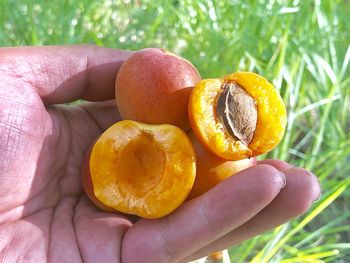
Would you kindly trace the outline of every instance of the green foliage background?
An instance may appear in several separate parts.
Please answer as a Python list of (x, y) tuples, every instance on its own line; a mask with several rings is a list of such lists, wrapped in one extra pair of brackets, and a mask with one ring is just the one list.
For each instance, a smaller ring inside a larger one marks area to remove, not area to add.
[(24, 0), (10, 1), (2, 0), (0, 4), (0, 46), (68, 44), (94, 44), (122, 49), (136, 50), (146, 47), (162, 47), (186, 57), (198, 68), (203, 78), (216, 77), (239, 70), (246, 70), (258, 72), (273, 82), (282, 95), (288, 110), (288, 127), (283, 142), (268, 157), (285, 159), (297, 166), (307, 167), (320, 177), (323, 187), (323, 196), (308, 213), (277, 229), (248, 241), (229, 250), (233, 262), (350, 262), (350, 181), (349, 176), (350, 164), (350, 2), (346, 0), (294, 0), (246, 1), (230, 0), (140, 1), (97, 1), (89, 0), (44, 1)]

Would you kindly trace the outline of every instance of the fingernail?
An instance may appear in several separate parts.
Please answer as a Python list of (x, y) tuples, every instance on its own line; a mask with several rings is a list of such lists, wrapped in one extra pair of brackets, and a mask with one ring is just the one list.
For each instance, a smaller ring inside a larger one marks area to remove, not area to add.
[(318, 197), (312, 202), (317, 202), (321, 199), (323, 191), (322, 190), (322, 186), (320, 181), (318, 177), (315, 176), (319, 184), (319, 190), (320, 188), (319, 193)]
[(286, 185), (286, 178), (284, 173), (280, 171), (279, 171), (281, 182), (281, 189), (285, 187)]

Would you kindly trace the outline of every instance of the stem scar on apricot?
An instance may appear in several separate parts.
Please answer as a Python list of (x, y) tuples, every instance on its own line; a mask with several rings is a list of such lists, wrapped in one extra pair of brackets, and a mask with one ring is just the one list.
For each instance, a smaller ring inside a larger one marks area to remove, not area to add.
[(223, 123), (225, 128), (232, 137), (238, 139), (246, 145), (249, 145), (253, 138), (256, 127), (257, 121), (257, 104), (255, 99), (251, 96), (241, 87), (237, 83), (231, 82), (225, 82), (222, 86), (222, 92), (219, 96), (217, 103), (216, 109), (219, 120)]

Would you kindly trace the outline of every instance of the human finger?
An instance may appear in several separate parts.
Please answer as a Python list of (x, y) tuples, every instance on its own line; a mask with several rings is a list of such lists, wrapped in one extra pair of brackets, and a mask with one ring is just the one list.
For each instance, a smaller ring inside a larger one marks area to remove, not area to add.
[(79, 46), (52, 46), (30, 47), (22, 47), (0, 48), (0, 67), (2, 74), (11, 77), (12, 81), (16, 81), (23, 86), (29, 86), (37, 92), (41, 97), (45, 104), (50, 104), (67, 103), (79, 99), (83, 99), (93, 101), (100, 101), (114, 98), (114, 93), (115, 79), (118, 71), (121, 65), (133, 52), (100, 47), (91, 45), (81, 45)]
[(153, 220), (140, 220), (126, 232), (123, 242), (122, 261), (129, 262), (177, 262), (182, 259), (223, 236), (246, 222), (264, 208), (273, 200), (285, 183), (285, 179), (283, 174), (273, 167), (268, 165), (257, 165), (257, 166), (247, 169), (227, 179), (203, 195), (192, 200), (186, 203), (170, 215), (164, 218)]
[(260, 234), (284, 223), (306, 212), (310, 207), (314, 201), (318, 199), (321, 193), (321, 189), (317, 177), (304, 169), (298, 168), (291, 168), (284, 171), (286, 179), (286, 185), (272, 202), (258, 214), (241, 226), (235, 229), (221, 238), (206, 246), (194, 253), (184, 261), (196, 259), (212, 253), (216, 251), (220, 251), (224, 249), (238, 244), (252, 237)]

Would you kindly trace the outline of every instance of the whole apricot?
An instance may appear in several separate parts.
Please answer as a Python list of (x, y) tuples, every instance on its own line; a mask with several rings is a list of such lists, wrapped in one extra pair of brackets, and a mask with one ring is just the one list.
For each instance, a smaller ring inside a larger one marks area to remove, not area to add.
[(177, 126), (186, 131), (190, 127), (187, 114), (189, 96), (193, 87), (199, 82), (201, 78), (195, 67), (187, 60), (162, 49), (154, 48), (148, 48), (136, 52), (127, 59), (122, 65), (117, 76), (115, 89), (117, 106), (123, 119), (129, 119), (150, 124), (171, 124)]
[(256, 158), (249, 158), (241, 160), (236, 161), (232, 161), (226, 160), (221, 158), (209, 151), (201, 145), (191, 130), (188, 134), (194, 148), (196, 155), (196, 163), (197, 169), (195, 182), (191, 191), (189, 195), (188, 199), (192, 199), (204, 193), (212, 188), (224, 180), (233, 175), (239, 172), (252, 166), (256, 165)]
[(83, 171), (83, 186), (92, 202), (102, 209), (108, 211), (112, 210), (135, 215), (145, 218), (158, 218), (169, 214), (182, 204), (191, 190), (194, 182), (196, 173), (195, 154), (190, 140), (184, 131), (174, 125), (151, 125), (128, 120), (124, 120), (113, 125), (100, 136), (93, 147), (87, 165)]
[(192, 129), (199, 140), (208, 150), (220, 157), (229, 160), (239, 160), (263, 154), (269, 152), (279, 143), (283, 136), (286, 124), (286, 109), (282, 99), (274, 86), (261, 76), (257, 74), (249, 72), (237, 72), (218, 79), (208, 79), (200, 81), (193, 90), (190, 97), (188, 111)]

